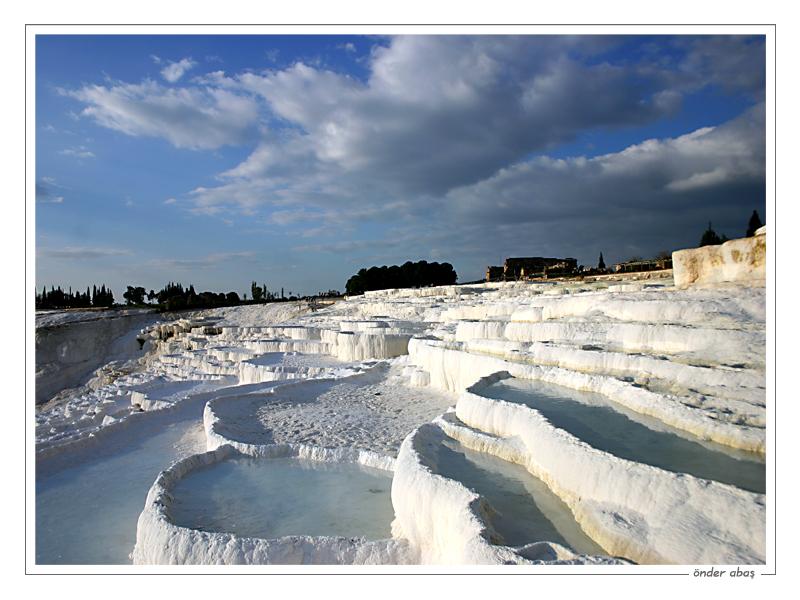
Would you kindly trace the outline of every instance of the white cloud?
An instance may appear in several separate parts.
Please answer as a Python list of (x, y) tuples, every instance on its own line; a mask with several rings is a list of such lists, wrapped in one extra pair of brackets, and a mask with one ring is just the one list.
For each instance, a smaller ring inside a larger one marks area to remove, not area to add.
[(171, 197), (164, 201), (164, 204), (169, 205), (174, 204), (178, 201), (175, 198)]
[(65, 201), (63, 196), (54, 196), (50, 195), (45, 197), (38, 197), (37, 200), (41, 203), (48, 204), (61, 204)]
[(81, 114), (94, 120), (100, 125), (134, 136), (162, 137), (177, 147), (195, 149), (213, 149), (224, 145), (244, 143), (251, 138), (254, 126), (258, 118), (258, 107), (253, 99), (224, 90), (194, 87), (178, 88), (166, 88), (150, 80), (138, 84), (114, 83), (107, 85), (92, 85), (64, 93), (86, 104)]
[(171, 83), (175, 83), (189, 70), (198, 64), (189, 58), (184, 58), (179, 61), (174, 62), (170, 62), (161, 70), (161, 74), (164, 79)]
[[(373, 50), (370, 78), (366, 81), (301, 63), (263, 73), (209, 74), (196, 82), (216, 88), (261, 96), (275, 115), (292, 126), (268, 130), (249, 158), (220, 175), (221, 186), (196, 188), (191, 194), (195, 212), (214, 214), (233, 209), (252, 215), (262, 206), (308, 203), (327, 207), (360, 204), (370, 195), (374, 204), (392, 203), (408, 195), (439, 195), (452, 188), (473, 183), (529, 153), (569, 139), (587, 128), (638, 123), (665, 113), (666, 95), (656, 101), (645, 91), (632, 94), (624, 84), (629, 74), (621, 67), (583, 65), (565, 54), (579, 45), (572, 37), (544, 41), (541, 37), (496, 37), (413, 36), (393, 38), (390, 45)], [(603, 96), (603, 101), (585, 102), (585, 98)]]
[(62, 155), (81, 159), (92, 158), (96, 156), (94, 153), (84, 146), (73, 147), (64, 149), (58, 152)]
[(37, 202), (45, 204), (63, 204), (65, 197), (55, 190), (67, 190), (68, 188), (57, 183), (55, 178), (43, 175), (35, 185), (35, 194)]
[[(350, 233), (362, 223), (377, 223), (406, 243), (388, 249), (430, 248), (476, 258), (500, 252), (500, 246), (548, 248), (551, 243), (577, 255), (603, 222), (605, 240), (623, 239), (626, 251), (645, 254), (643, 247), (698, 219), (703, 226), (721, 207), (763, 202), (763, 106), (730, 123), (669, 139), (645, 140), (622, 151), (596, 157), (546, 158), (548, 152), (587, 133), (640, 126), (676, 112), (687, 94), (729, 77), (735, 90), (757, 90), (763, 78), (758, 43), (702, 37), (667, 40), (652, 54), (624, 61), (604, 53), (620, 40), (593, 36), (419, 36), (395, 37), (372, 48), (366, 77), (358, 78), (301, 62), (260, 72), (210, 72), (170, 88), (148, 81), (137, 84), (108, 82), (69, 93), (86, 104), (82, 114), (125, 134), (163, 137), (178, 147), (207, 148), (255, 142), (248, 158), (217, 175), (218, 183), (196, 187), (187, 194), (189, 210), (226, 219), (239, 212), (314, 238), (339, 228)], [(337, 240), (325, 248), (345, 252), (368, 252), (369, 242)], [(425, 237), (413, 234), (414, 229), (428, 231)]]
[(82, 247), (69, 246), (60, 248), (43, 248), (38, 251), (41, 255), (53, 258), (73, 260), (95, 259), (116, 256), (126, 256), (134, 254), (129, 250), (125, 249), (98, 247)]
[(324, 216), (321, 213), (310, 211), (306, 209), (293, 209), (289, 210), (279, 210), (272, 213), (269, 218), (269, 222), (283, 226), (300, 222), (318, 220)]
[(528, 154), (570, 140), (586, 129), (643, 123), (675, 110), (677, 98), (644, 81), (634, 88), (628, 81), (634, 76), (630, 69), (605, 63), (586, 65), (568, 53), (579, 43), (566, 37), (548, 41), (540, 37), (486, 36), (401, 36), (373, 52), (369, 79), (365, 81), (302, 63), (266, 73), (244, 73), (234, 78), (242, 88), (263, 98), (278, 116), (301, 128), (308, 146), (317, 161), (379, 179), (397, 191), (441, 193), (453, 187), (473, 182)]
[(251, 251), (243, 251), (241, 252), (216, 253), (196, 258), (179, 259), (173, 258), (161, 258), (151, 260), (149, 264), (155, 267), (170, 269), (192, 270), (197, 269), (205, 269), (214, 267), (224, 263), (237, 261), (250, 260), (256, 255)]
[(674, 191), (687, 191), (709, 187), (723, 183), (732, 178), (733, 174), (729, 173), (725, 168), (721, 167), (716, 168), (702, 173), (695, 173), (686, 178), (672, 181), (667, 184), (667, 188)]

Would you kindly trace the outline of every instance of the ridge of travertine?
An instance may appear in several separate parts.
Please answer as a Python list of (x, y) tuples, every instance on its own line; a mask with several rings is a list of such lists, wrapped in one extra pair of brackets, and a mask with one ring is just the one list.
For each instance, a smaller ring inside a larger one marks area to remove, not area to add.
[[(394, 469), (392, 495), (395, 511), (394, 540), (363, 545), (300, 536), (289, 542), (237, 540), (228, 535), (176, 530), (150, 501), (164, 496), (152, 490), (139, 524), (142, 530), (134, 557), (139, 562), (274, 562), (302, 560), (341, 563), (399, 562), (476, 563), (602, 562), (610, 559), (583, 556), (542, 539), (526, 548), (509, 548), (491, 543), (491, 508), (484, 498), (426, 466), (426, 446), (446, 434), (471, 447), (523, 465), (564, 500), (583, 529), (610, 554), (639, 562), (759, 563), (764, 561), (764, 496), (682, 474), (671, 474), (595, 450), (543, 421), (533, 409), (479, 396), (480, 380), (501, 373), (596, 392), (629, 409), (661, 421), (692, 436), (763, 454), (766, 446), (765, 291), (763, 286), (724, 284), (678, 289), (663, 281), (481, 284), (412, 290), (385, 290), (347, 299), (315, 312), (300, 302), (203, 311), (189, 319), (156, 324), (140, 332), (142, 356), (37, 413), (37, 449), (40, 460), (83, 446), (89, 449), (148, 412), (168, 411), (194, 398), (207, 398), (204, 419), (209, 453), (206, 458), (191, 457), (162, 473), (154, 487), (232, 451), (265, 457), (306, 452), (328, 460), (359, 461)], [(280, 443), (255, 443), (261, 434), (245, 433), (242, 416), (225, 421), (236, 401), (248, 406), (268, 437), (277, 435)], [(383, 433), (363, 428), (390, 423), (393, 410), (407, 431), (387, 426)], [(437, 418), (452, 404), (463, 425)], [(736, 526), (720, 515), (736, 514)], [(630, 491), (623, 498), (612, 493), (614, 489)], [(674, 515), (666, 520), (656, 506)]]

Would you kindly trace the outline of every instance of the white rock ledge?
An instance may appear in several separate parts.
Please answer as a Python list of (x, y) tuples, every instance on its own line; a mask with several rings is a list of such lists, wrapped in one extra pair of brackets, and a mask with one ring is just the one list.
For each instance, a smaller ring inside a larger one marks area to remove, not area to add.
[(599, 393), (636, 412), (656, 418), (669, 425), (688, 432), (701, 438), (748, 451), (764, 453), (766, 448), (765, 429), (749, 427), (717, 419), (700, 410), (686, 406), (674, 396), (657, 393), (617, 378), (598, 374), (582, 373), (558, 367), (516, 363), (492, 356), (472, 354), (461, 350), (461, 346), (430, 339), (414, 338), (409, 343), (410, 362), (429, 373), (432, 386), (455, 392), (461, 392), (478, 382), (480, 378), (504, 371), (515, 377), (546, 382), (582, 390)]
[[(456, 406), (456, 416), (465, 424), (490, 435), (453, 425), (446, 432), (466, 446), (520, 464), (550, 487), (569, 507), (585, 532), (610, 554), (625, 557), (638, 563), (713, 564), (763, 564), (765, 560), (766, 511), (764, 495), (741, 490), (735, 487), (626, 460), (596, 449), (553, 425), (536, 410), (524, 405), (479, 396), (483, 388), (507, 377), (508, 373), (498, 373), (483, 379), (461, 395)], [(401, 474), (401, 464), (397, 465), (395, 482)]]
[(719, 245), (713, 245), (673, 252), (674, 279), (676, 287), (683, 288), (693, 285), (727, 282), (748, 282), (764, 284), (766, 277), (766, 228), (760, 228), (754, 236), (729, 241)]
[[(225, 402), (227, 398), (219, 398), (207, 402), (204, 409), (203, 420), (207, 443), (207, 450), (212, 451), (224, 446), (230, 446), (245, 455), (267, 458), (294, 456), (310, 460), (359, 464), (393, 472), (395, 465), (395, 459), (372, 451), (353, 448), (326, 448), (302, 444), (253, 444), (234, 439), (231, 434), (225, 435), (220, 430), (227, 431), (222, 420), (215, 411), (216, 403)], [(314, 381), (302, 381), (272, 388), (266, 394), (272, 394), (289, 385), (296, 387), (317, 384), (320, 380)]]
[(206, 453), (193, 455), (176, 463), (159, 474), (147, 496), (144, 509), (138, 520), (136, 545), (131, 555), (134, 564), (194, 564), (199, 565), (222, 564), (303, 564), (367, 565), (372, 564), (415, 564), (419, 558), (406, 541), (397, 539), (371, 541), (361, 538), (318, 536), (286, 536), (274, 539), (245, 538), (226, 533), (204, 532), (174, 525), (170, 516), (173, 490), (178, 481), (192, 471), (236, 456), (275, 457), (295, 456), (315, 460), (326, 460), (330, 455), (322, 449), (304, 448), (286, 446), (261, 447), (259, 452), (243, 452), (226, 443)]
[(462, 483), (435, 473), (436, 450), (444, 438), (444, 433), (436, 423), (429, 423), (419, 427), (404, 440), (398, 455), (392, 486), (392, 498), (395, 514), (392, 530), (394, 537), (407, 539), (419, 553), (419, 560), (424, 564), (445, 564), (452, 565), (475, 564), (620, 564), (618, 560), (609, 557), (578, 555), (556, 543), (542, 541), (515, 548), (491, 543), (497, 537), (488, 522), (492, 509), (482, 496), (466, 488)]

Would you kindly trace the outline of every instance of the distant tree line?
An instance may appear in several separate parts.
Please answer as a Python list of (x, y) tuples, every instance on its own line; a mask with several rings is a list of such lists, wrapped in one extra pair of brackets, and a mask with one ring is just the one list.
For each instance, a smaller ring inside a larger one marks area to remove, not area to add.
[(394, 265), (390, 267), (385, 266), (365, 268), (360, 269), (357, 274), (348, 279), (346, 286), (347, 294), (360, 294), (367, 291), (395, 288), (407, 288), (454, 284), (457, 279), (457, 274), (450, 263), (427, 262), (423, 260), (418, 262), (409, 261), (400, 266)]
[(700, 241), (699, 246), (700, 247), (711, 245), (718, 245), (729, 241), (729, 239), (725, 234), (719, 235), (713, 230), (711, 222), (709, 222), (708, 228), (703, 234)]
[(62, 290), (60, 286), (58, 288), (51, 286), (49, 293), (44, 285), (41, 294), (37, 292), (35, 302), (36, 309), (88, 308), (97, 307), (111, 307), (114, 303), (114, 299), (112, 291), (103, 284), (99, 289), (93, 284), (91, 294), (88, 286), (85, 292), (72, 292), (71, 286), (66, 292)]
[(256, 281), (252, 281), (250, 291), (251, 295), (249, 301), (246, 293), (242, 299), (237, 292), (219, 293), (208, 291), (197, 293), (192, 283), (186, 288), (180, 283), (170, 282), (158, 292), (151, 290), (145, 293), (145, 288), (141, 287), (128, 286), (127, 290), (123, 296), (129, 305), (140, 305), (144, 303), (145, 298), (150, 302), (156, 302), (161, 310), (170, 311), (192, 309), (210, 308), (248, 304), (272, 302), (295, 301), (300, 299), (290, 291), (287, 298), (282, 287), (279, 294), (268, 290), (266, 284), (258, 285)]
[(152, 302), (156, 301), (162, 310), (171, 311), (189, 309), (211, 308), (237, 305), (241, 303), (240, 297), (236, 292), (218, 293), (207, 291), (197, 293), (192, 283), (186, 288), (180, 283), (170, 282), (157, 292), (151, 289), (147, 294), (143, 287), (127, 286), (127, 291), (123, 296), (129, 305), (142, 305), (146, 295), (148, 301)]
[(268, 290), (266, 284), (258, 285), (256, 281), (252, 281), (251, 286), (251, 297), (254, 302), (271, 302), (280, 299), (285, 299), (283, 287), (279, 298), (276, 293), (274, 293)]

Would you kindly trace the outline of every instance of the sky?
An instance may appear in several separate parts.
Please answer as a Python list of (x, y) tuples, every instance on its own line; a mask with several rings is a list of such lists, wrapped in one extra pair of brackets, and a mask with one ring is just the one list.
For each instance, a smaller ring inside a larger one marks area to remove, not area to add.
[(422, 260), (452, 263), (462, 282), (483, 278), (487, 265), (499, 265), (508, 256), (573, 257), (586, 266), (596, 266), (601, 251), (607, 264), (697, 245), (708, 224), (730, 238), (743, 236), (754, 208), (766, 223), (765, 174), (765, 41), (763, 36), (539, 36), (38, 35), (36, 39), (36, 285), (81, 289), (96, 283), (111, 285), (119, 302), (127, 284), (157, 290), (171, 280), (203, 290), (249, 292), (251, 280), (301, 295), (345, 287), (346, 280), (361, 268)]

